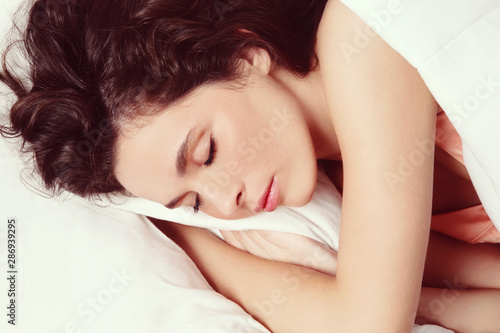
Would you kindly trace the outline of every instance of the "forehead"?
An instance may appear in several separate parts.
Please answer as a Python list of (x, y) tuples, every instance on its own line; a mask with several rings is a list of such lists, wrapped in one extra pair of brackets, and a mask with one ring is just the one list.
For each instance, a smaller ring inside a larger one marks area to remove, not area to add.
[(184, 108), (174, 106), (160, 111), (157, 115), (133, 120), (124, 125), (118, 138), (115, 169), (116, 178), (126, 189), (135, 195), (156, 201), (168, 199), (169, 195), (165, 190), (175, 186), (177, 151), (192, 127), (196, 125), (196, 120), (189, 116), (189, 111)]

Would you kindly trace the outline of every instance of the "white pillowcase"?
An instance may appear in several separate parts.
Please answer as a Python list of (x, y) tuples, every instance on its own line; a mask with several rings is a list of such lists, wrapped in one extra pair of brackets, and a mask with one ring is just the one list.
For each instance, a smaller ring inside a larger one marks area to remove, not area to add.
[(174, 209), (169, 209), (158, 203), (140, 198), (133, 198), (115, 197), (112, 201), (120, 204), (110, 204), (111, 206), (132, 211), (141, 214), (164, 220), (211, 229), (215, 232), (219, 229), (224, 230), (242, 230), (259, 229), (295, 233), (309, 237), (322, 243), (337, 251), (339, 242), (341, 203), (341, 195), (327, 176), (320, 170), (318, 174), (318, 180), (311, 202), (302, 207), (278, 207), (274, 212), (264, 212), (247, 218), (236, 220), (225, 220), (214, 218), (200, 212), (195, 214), (192, 208), (186, 207), (181, 207)]

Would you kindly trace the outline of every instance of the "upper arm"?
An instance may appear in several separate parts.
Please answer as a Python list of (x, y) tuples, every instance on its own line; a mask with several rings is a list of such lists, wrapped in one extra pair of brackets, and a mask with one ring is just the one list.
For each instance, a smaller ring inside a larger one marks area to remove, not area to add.
[[(354, 315), (361, 307), (367, 323), (376, 321), (390, 329), (408, 327), (417, 304), (430, 225), (432, 194), (433, 157), (436, 108), (436, 103), (418, 73), (413, 67), (378, 36), (371, 35), (370, 43), (348, 58), (342, 51), (342, 47), (354, 46), (358, 26), (362, 32), (369, 29), (365, 23), (340, 2), (329, 0), (318, 33), (318, 54), (328, 104), (342, 153), (344, 168), (344, 188), (337, 278), (340, 290), (345, 291), (346, 311)], [(391, 318), (392, 323), (382, 323), (380, 318)]]

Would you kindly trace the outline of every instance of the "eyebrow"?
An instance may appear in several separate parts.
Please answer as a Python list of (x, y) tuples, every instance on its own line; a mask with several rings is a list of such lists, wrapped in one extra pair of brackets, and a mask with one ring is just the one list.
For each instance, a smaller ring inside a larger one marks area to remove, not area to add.
[(177, 154), (176, 165), (177, 171), (179, 176), (182, 177), (185, 175), (187, 162), (186, 163), (186, 158), (190, 139), (192, 132), (192, 130), (190, 130), (180, 147)]

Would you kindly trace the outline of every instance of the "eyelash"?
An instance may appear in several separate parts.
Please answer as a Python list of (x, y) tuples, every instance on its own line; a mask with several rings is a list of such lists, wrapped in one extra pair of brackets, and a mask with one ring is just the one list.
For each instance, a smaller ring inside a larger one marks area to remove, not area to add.
[(198, 213), (199, 210), (202, 205), (199, 195), (198, 193), (196, 196), (195, 204), (193, 208), (195, 214)]
[(209, 156), (207, 160), (204, 164), (206, 166), (210, 166), (213, 162), (215, 158), (217, 151), (217, 146), (214, 138), (212, 136), (210, 139), (210, 147)]
[[(210, 166), (213, 162), (215, 158), (217, 151), (217, 146), (214, 138), (212, 136), (210, 139), (210, 147), (209, 156), (207, 160), (204, 164), (206, 166)], [(193, 210), (195, 214), (198, 213), (199, 210), (202, 205), (202, 203), (199, 194), (196, 194), (195, 205), (193, 206)]]

